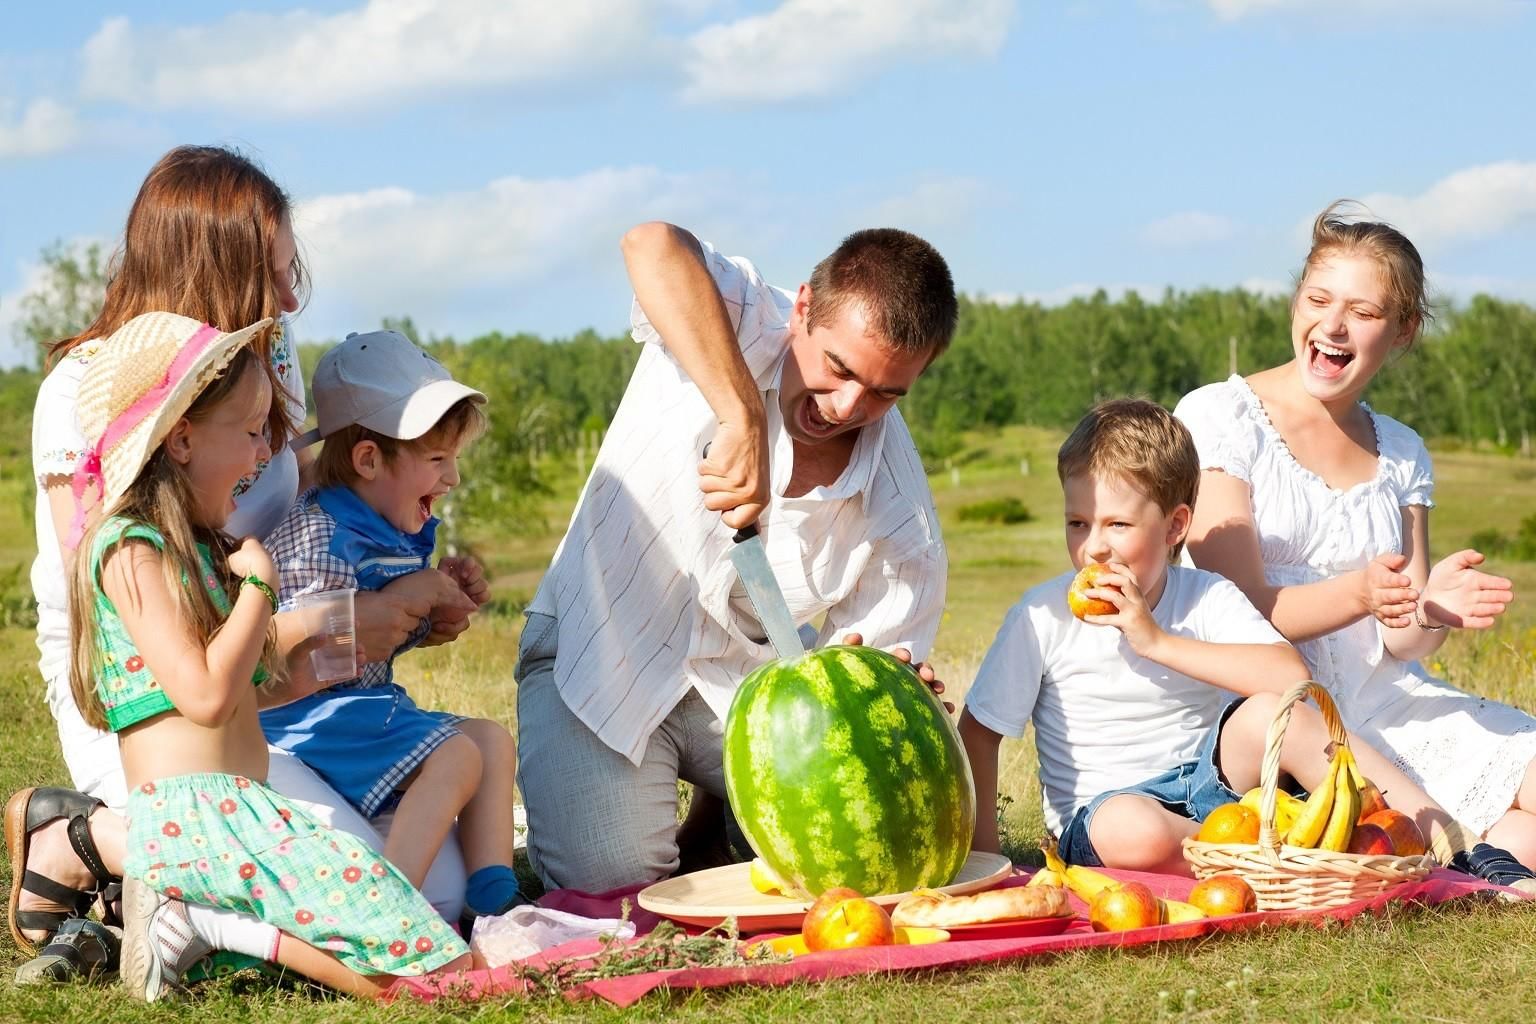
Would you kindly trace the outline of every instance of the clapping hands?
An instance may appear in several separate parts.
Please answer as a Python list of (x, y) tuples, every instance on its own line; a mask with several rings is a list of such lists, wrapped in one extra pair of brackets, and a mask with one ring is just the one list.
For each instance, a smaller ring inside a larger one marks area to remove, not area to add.
[(1512, 583), (1509, 579), (1491, 575), (1475, 568), (1484, 561), (1484, 556), (1474, 549), (1463, 549), (1444, 558), (1432, 567), (1419, 606), (1419, 617), (1426, 626), (1443, 625), (1467, 629), (1485, 629), (1491, 627), (1513, 599)]

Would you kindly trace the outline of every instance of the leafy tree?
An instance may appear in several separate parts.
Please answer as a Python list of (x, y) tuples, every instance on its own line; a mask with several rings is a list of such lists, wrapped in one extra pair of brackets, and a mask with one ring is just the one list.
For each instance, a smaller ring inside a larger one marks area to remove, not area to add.
[(34, 351), (81, 331), (93, 321), (100, 311), (107, 281), (107, 270), (99, 243), (91, 243), (83, 248), (56, 242), (41, 253), (46, 275), (41, 286), (20, 299), (23, 316), (16, 326), (18, 338), (30, 343)]

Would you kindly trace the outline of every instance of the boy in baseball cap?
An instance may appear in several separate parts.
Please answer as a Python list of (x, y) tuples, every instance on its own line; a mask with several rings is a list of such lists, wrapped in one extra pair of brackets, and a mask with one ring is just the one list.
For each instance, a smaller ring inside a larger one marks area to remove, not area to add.
[(354, 334), (320, 358), (312, 385), (319, 427), (293, 442), (296, 448), (324, 440), (316, 465), (316, 486), (305, 492), (266, 543), (279, 571), (282, 608), (307, 595), (336, 590), (376, 591), (399, 579), (392, 591), (433, 609), (396, 650), (361, 667), (360, 674), (303, 699), (261, 712), (267, 740), (302, 759), (367, 818), (395, 812), (383, 853), (419, 888), (457, 818), (467, 871), (466, 917), (501, 913), (522, 900), (512, 868), (515, 745), (501, 723), (419, 708), (393, 677), (393, 660), (407, 649), (432, 640), (432, 619), (462, 617), (487, 599), (488, 583), (473, 559), (446, 559), (431, 568), (437, 521), (432, 509), (460, 482), (457, 461), (462, 448), (484, 431), (484, 394), (454, 380), (440, 363), (395, 331)]

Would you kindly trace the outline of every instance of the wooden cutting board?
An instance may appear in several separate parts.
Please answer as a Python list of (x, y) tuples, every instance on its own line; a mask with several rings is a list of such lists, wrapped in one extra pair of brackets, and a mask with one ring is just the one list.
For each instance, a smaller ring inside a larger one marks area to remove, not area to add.
[[(734, 916), (742, 933), (798, 930), (810, 902), (757, 892), (750, 883), (750, 863), (740, 863), (704, 870), (654, 883), (637, 894), (640, 907), (678, 922), (703, 927), (714, 926), (729, 916)], [(994, 887), (1012, 872), (1012, 863), (1000, 854), (972, 851), (953, 883), (938, 889), (952, 895), (963, 895)], [(877, 903), (889, 908), (903, 899), (908, 892), (871, 897)]]

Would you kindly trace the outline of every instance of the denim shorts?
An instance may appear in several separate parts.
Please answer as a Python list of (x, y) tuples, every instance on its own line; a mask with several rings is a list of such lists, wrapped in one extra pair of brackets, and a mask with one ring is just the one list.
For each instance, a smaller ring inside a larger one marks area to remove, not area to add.
[(1064, 829), (1060, 839), (1061, 856), (1070, 864), (1097, 868), (1103, 864), (1089, 838), (1089, 827), (1093, 816), (1101, 805), (1112, 797), (1128, 794), (1150, 797), (1174, 813), (1200, 823), (1217, 806), (1239, 800), (1240, 796), (1227, 785), (1218, 763), (1219, 740), (1222, 728), (1230, 715), (1242, 701), (1241, 697), (1227, 705), (1213, 728), (1208, 731), (1193, 759), (1137, 785), (1100, 794), (1076, 812)]

